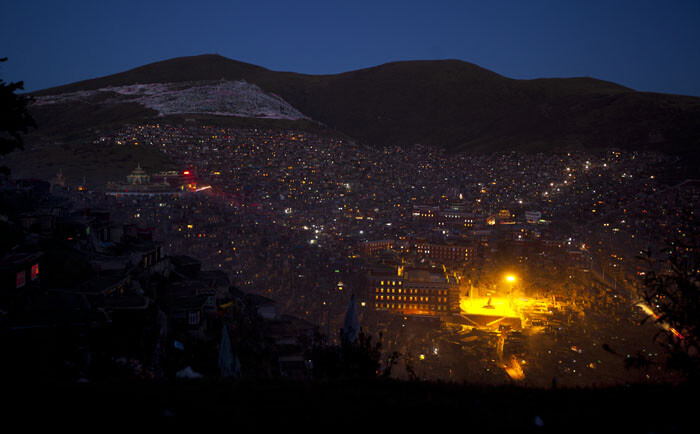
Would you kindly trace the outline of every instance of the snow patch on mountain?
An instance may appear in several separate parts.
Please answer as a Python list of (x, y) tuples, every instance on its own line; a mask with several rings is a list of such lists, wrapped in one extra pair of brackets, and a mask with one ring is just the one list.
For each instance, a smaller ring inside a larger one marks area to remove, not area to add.
[(263, 91), (260, 87), (242, 80), (238, 81), (221, 80), (216, 82), (208, 81), (177, 83), (136, 84), (125, 86), (101, 88), (97, 90), (76, 92), (38, 97), (33, 104), (38, 105), (77, 102), (100, 104), (113, 104), (127, 102), (136, 102), (155, 110), (161, 115), (180, 114), (208, 114), (260, 118), (295, 119), (309, 119), (277, 95)]

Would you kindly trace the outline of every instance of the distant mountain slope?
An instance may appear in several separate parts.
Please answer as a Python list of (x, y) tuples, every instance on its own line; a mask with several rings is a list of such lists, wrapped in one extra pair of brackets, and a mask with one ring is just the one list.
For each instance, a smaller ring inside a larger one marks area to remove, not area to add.
[(71, 92), (54, 95), (36, 96), (34, 103), (36, 107), (56, 104), (69, 106), (74, 103), (94, 101), (103, 105), (113, 105), (128, 102), (137, 103), (147, 108), (154, 110), (161, 116), (176, 114), (207, 114), (223, 116), (237, 116), (255, 118), (290, 119), (301, 119), (306, 117), (279, 97), (261, 90), (258, 86), (242, 80), (234, 81), (221, 80), (217, 81), (205, 81), (137, 84)]
[[(543, 150), (619, 147), (630, 149), (655, 149), (679, 153), (693, 153), (700, 142), (700, 98), (674, 95), (637, 92), (616, 84), (590, 78), (518, 80), (508, 78), (466, 62), (455, 60), (394, 62), (370, 68), (333, 75), (307, 75), (288, 72), (278, 72), (215, 55), (203, 55), (162, 61), (117, 74), (35, 92), (35, 97), (133, 84), (185, 82), (212, 80), (244, 80), (278, 96), (305, 115), (366, 143), (379, 145), (420, 143), (441, 146), (453, 150), (491, 151), (496, 150)], [(120, 108), (122, 114), (129, 109)]]

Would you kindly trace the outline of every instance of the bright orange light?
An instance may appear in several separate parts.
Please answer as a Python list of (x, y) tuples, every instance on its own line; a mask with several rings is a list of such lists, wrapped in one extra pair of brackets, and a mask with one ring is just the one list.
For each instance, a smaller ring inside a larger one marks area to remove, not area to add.
[(515, 282), (516, 278), (515, 276), (511, 275), (507, 275), (506, 277), (506, 281), (511, 282), (509, 283)]
[(511, 356), (510, 360), (508, 364), (503, 364), (503, 367), (511, 379), (516, 380), (521, 380), (525, 378), (525, 375), (521, 366), (518, 362), (515, 356)]
[(671, 327), (670, 326), (670, 331), (677, 337), (681, 339), (685, 339), (683, 335), (678, 332), (675, 328)]
[(187, 170), (183, 172), (183, 175), (190, 175), (191, 173), (191, 172)]
[[(656, 314), (650, 307), (642, 303), (636, 303), (644, 312), (653, 317), (657, 320), (660, 318), (660, 315)], [(674, 328), (669, 326), (667, 323), (659, 323), (660, 326), (666, 330), (671, 331), (674, 335), (680, 339), (685, 339), (685, 337)]]

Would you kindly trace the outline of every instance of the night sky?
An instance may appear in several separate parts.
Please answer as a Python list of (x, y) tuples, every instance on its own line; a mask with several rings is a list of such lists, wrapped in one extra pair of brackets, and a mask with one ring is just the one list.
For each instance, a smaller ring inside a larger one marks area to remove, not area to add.
[(29, 91), (120, 72), (152, 62), (182, 56), (212, 53), (273, 69), (313, 74), (337, 73), (398, 60), (455, 58), (468, 61), (512, 78), (589, 76), (611, 81), (639, 90), (700, 96), (700, 0), (694, 0), (520, 1), (358, 1), (209, 1), (130, 1), (64, 0), (60, 1), (6, 0), (0, 8), (0, 57), (10, 57), (0, 68), (0, 77), (8, 81), (24, 80)]

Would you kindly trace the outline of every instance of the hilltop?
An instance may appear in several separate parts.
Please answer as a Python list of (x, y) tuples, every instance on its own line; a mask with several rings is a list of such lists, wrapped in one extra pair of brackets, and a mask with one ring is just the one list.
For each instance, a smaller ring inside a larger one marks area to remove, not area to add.
[[(288, 119), (307, 117), (327, 127), (371, 145), (407, 145), (418, 143), (440, 146), (453, 151), (540, 151), (601, 148), (616, 148), (638, 150), (659, 150), (680, 154), (694, 153), (694, 148), (700, 141), (700, 97), (638, 92), (617, 84), (591, 78), (547, 78), (531, 80), (511, 79), (473, 64), (457, 60), (391, 62), (383, 65), (334, 75), (308, 75), (289, 72), (280, 72), (214, 55), (202, 55), (165, 60), (116, 74), (34, 92), (33, 96), (43, 98), (57, 95), (135, 85), (181, 83), (180, 89), (191, 87), (194, 82), (245, 82), (256, 86), (270, 98), (279, 98), (286, 111)], [(40, 124), (62, 130), (80, 127), (158, 117), (158, 111), (129, 98), (108, 107), (102, 103), (105, 98), (93, 95), (91, 99), (33, 106), (32, 110)]]

